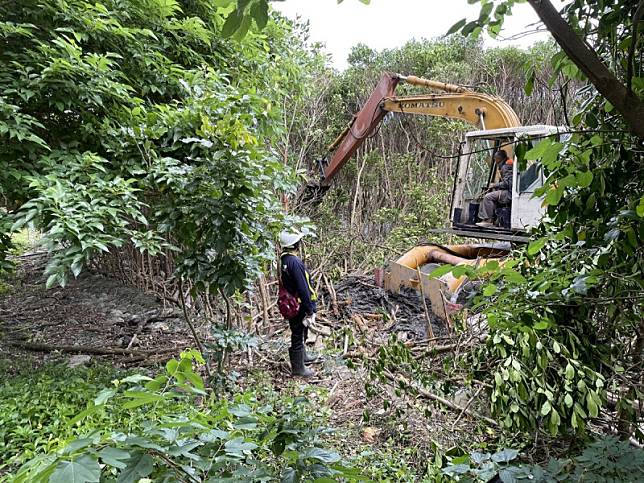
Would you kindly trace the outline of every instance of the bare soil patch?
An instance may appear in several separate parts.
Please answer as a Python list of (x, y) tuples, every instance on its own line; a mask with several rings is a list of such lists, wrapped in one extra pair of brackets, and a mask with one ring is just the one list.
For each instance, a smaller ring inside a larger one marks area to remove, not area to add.
[[(64, 288), (58, 287), (46, 290), (43, 270), (47, 260), (47, 254), (42, 252), (26, 253), (18, 259), (18, 270), (8, 282), (8, 291), (0, 296), (0, 358), (11, 361), (31, 357), (36, 363), (69, 359), (74, 353), (100, 359), (107, 359), (115, 365), (128, 365), (136, 363), (149, 364), (168, 357), (186, 347), (193, 345), (188, 328), (177, 309), (165, 305), (152, 295), (143, 293), (135, 288), (124, 286), (116, 280), (94, 273), (85, 273), (73, 280)], [(64, 351), (44, 350), (44, 346), (69, 349)], [(96, 352), (111, 350), (121, 353), (103, 355)], [(71, 363), (88, 360), (77, 357)], [(79, 351), (69, 351), (70, 347), (80, 347)], [(37, 348), (41, 350), (27, 350), (27, 347)]]

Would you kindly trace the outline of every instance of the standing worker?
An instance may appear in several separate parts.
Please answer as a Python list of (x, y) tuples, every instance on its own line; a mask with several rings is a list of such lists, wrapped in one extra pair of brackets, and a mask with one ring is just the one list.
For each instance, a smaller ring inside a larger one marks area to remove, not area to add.
[(511, 203), (512, 193), (513, 161), (509, 159), (506, 150), (500, 149), (494, 153), (494, 159), (497, 169), (500, 173), (501, 180), (489, 186), (482, 202), (479, 217), (483, 220), (475, 225), (486, 228), (494, 226), (493, 221), (495, 210), (498, 205), (504, 205)]
[(281, 258), (281, 281), (283, 286), (299, 303), (299, 309), (294, 317), (288, 319), (291, 332), (291, 345), (289, 349), (289, 353), (292, 375), (297, 376), (311, 377), (315, 373), (305, 366), (305, 362), (313, 362), (316, 357), (307, 357), (305, 343), (308, 333), (308, 328), (315, 323), (317, 296), (310, 283), (310, 276), (304, 264), (297, 254), (303, 234), (284, 231), (280, 234), (280, 244), (283, 251)]

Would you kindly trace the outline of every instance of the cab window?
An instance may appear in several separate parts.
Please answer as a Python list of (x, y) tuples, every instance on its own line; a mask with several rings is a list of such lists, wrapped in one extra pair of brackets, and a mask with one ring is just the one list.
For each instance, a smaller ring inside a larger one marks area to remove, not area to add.
[(464, 190), (464, 198), (467, 200), (473, 200), (479, 198), (483, 187), (487, 185), (490, 172), (492, 150), (488, 147), (488, 140), (477, 139), (470, 142), (467, 147), (469, 148), (470, 152), (468, 160)]
[(518, 190), (520, 193), (529, 192), (534, 192), (535, 190), (543, 185), (543, 170), (541, 164), (530, 159), (524, 169), (519, 172), (519, 185)]

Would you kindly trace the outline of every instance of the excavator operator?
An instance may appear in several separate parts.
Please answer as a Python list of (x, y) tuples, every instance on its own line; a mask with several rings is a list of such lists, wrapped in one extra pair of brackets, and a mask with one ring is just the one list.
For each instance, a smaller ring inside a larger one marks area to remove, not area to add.
[(506, 150), (500, 149), (494, 153), (494, 159), (497, 169), (500, 173), (501, 180), (497, 183), (491, 184), (487, 189), (483, 199), (479, 213), (480, 222), (476, 223), (477, 226), (486, 228), (495, 227), (493, 222), (495, 209), (500, 206), (511, 204), (512, 194), (513, 160), (509, 159)]

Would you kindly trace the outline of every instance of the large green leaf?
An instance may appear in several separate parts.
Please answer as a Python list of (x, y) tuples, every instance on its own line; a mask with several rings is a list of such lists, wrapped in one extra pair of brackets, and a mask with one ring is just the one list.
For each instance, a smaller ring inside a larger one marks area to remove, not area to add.
[(117, 448), (108, 447), (101, 449), (98, 454), (101, 459), (103, 463), (119, 469), (124, 469), (128, 467), (127, 461), (131, 458), (131, 454), (128, 452)]
[(466, 19), (461, 19), (453, 25), (450, 28), (445, 35), (450, 35), (460, 30), (466, 23)]
[(117, 483), (136, 483), (142, 478), (146, 477), (151, 474), (154, 468), (154, 461), (151, 456), (144, 453), (138, 453), (129, 460), (127, 466), (119, 475)]
[(268, 21), (268, 3), (262, 0), (254, 3), (251, 7), (251, 14), (257, 24), (258, 28), (263, 29), (266, 25)]
[(302, 453), (302, 457), (315, 459), (328, 464), (337, 462), (341, 460), (341, 457), (337, 453), (328, 451), (321, 448), (314, 447), (306, 450)]
[(230, 13), (226, 19), (222, 28), (221, 35), (225, 37), (231, 37), (239, 28), (244, 18), (243, 14), (237, 9), (235, 9)]
[(97, 459), (88, 455), (84, 455), (72, 461), (63, 461), (59, 462), (50, 478), (50, 483), (90, 483), (99, 482), (101, 473), (101, 469), (98, 463)]

